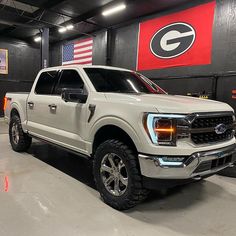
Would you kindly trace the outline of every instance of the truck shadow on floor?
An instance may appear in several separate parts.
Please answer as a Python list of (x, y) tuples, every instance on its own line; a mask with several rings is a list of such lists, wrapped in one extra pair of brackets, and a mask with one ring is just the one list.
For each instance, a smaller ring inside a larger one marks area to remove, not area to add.
[[(68, 152), (59, 148), (40, 142), (33, 142), (33, 143), (28, 153), (40, 160), (55, 168), (90, 187), (96, 189), (93, 177), (93, 164), (91, 160), (79, 156)], [(163, 189), (159, 191), (151, 191), (151, 192), (147, 200), (142, 204), (141, 204), (133, 209), (139, 209), (143, 211), (160, 211), (163, 206), (163, 200), (165, 203), (172, 199), (178, 198), (178, 205), (172, 204), (168, 205), (172, 205), (170, 209), (165, 205), (165, 210), (172, 210), (177, 208), (181, 209), (187, 208), (202, 200), (204, 201), (204, 194), (205, 184), (210, 185), (215, 185), (204, 180), (203, 181), (190, 184), (182, 186), (178, 186), (174, 188), (167, 190)], [(179, 199), (181, 195), (186, 192), (195, 193), (188, 199), (192, 200), (183, 200), (183, 201)], [(219, 185), (214, 191), (215, 193), (219, 192)], [(125, 212), (129, 214), (134, 210), (130, 210)]]
[(95, 184), (93, 179), (93, 175), (92, 171), (93, 165), (91, 160), (79, 156), (68, 152), (59, 148), (44, 143), (38, 142), (33, 142), (32, 146), (31, 147), (28, 152), (29, 154), (55, 168), (72, 177), (92, 188), (96, 189)]

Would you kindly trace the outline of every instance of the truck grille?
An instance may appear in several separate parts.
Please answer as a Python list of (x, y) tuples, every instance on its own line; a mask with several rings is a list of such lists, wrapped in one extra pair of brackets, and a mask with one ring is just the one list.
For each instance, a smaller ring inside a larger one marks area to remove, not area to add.
[[(230, 114), (224, 115), (222, 114), (221, 116), (217, 115), (216, 116), (212, 115), (212, 116), (203, 117), (201, 116), (196, 118), (193, 122), (191, 126), (191, 137), (192, 141), (196, 144), (203, 144), (215, 142), (219, 142), (231, 139), (233, 136), (234, 130), (234, 123), (233, 116)], [(220, 134), (216, 134), (215, 127), (220, 124), (224, 124), (226, 128), (226, 131)]]

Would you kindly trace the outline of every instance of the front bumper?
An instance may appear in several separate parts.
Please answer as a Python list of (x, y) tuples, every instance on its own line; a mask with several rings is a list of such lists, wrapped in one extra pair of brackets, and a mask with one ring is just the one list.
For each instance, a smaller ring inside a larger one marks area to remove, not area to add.
[[(235, 144), (222, 148), (213, 150), (194, 153), (190, 156), (186, 156), (182, 162), (173, 162), (163, 161), (164, 155), (160, 156), (139, 154), (139, 158), (141, 173), (144, 177), (159, 179), (196, 179), (212, 175), (223, 169), (227, 167), (233, 166), (236, 161), (236, 144)], [(170, 157), (175, 157), (174, 155)]]

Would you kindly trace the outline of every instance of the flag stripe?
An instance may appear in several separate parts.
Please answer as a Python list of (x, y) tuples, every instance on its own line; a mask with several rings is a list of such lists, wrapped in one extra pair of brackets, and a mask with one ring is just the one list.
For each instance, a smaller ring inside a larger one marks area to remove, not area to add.
[(66, 61), (68, 62), (63, 62), (63, 65), (71, 65), (75, 62), (73, 61)]
[(83, 58), (85, 59), (74, 60), (76, 63), (89, 62), (93, 61), (90, 59), (92, 58)]
[(82, 65), (80, 64), (85, 65), (92, 65), (92, 61), (80, 62), (73, 61), (69, 62), (63, 63), (63, 65), (72, 65), (79, 64)]
[(91, 56), (81, 56), (79, 57), (75, 57), (74, 60), (86, 59), (84, 58), (88, 59), (91, 59)]
[[(77, 63), (72, 63), (70, 64), (63, 64), (63, 66), (67, 66), (79, 64)], [(92, 65), (92, 61), (91, 63), (80, 63), (81, 66), (81, 64), (86, 65)]]
[(92, 38), (86, 38), (88, 39), (78, 40), (80, 41), (75, 41), (74, 44), (82, 43), (85, 42), (93, 40)]
[(81, 58), (81, 57), (90, 56), (91, 58), (92, 54), (92, 51), (90, 51), (88, 52), (79, 54), (75, 54), (74, 57), (74, 59)]
[(93, 41), (91, 40), (83, 43), (77, 43), (73, 46), (76, 48), (82, 47), (88, 45), (86, 46), (94, 44), (93, 43)]
[(75, 49), (74, 51), (75, 53), (80, 52), (87, 51), (88, 50), (92, 50), (92, 46), (88, 46), (90, 47), (84, 47), (79, 49)]
[(91, 61), (81, 62), (77, 64), (89, 65), (92, 65), (92, 59)]
[(79, 52), (75, 52), (74, 55), (81, 55), (87, 53), (91, 53), (92, 55), (92, 50), (85, 50), (87, 51)]
[(82, 46), (76, 46), (75, 44), (74, 49), (75, 50), (76, 50), (87, 47), (92, 47), (93, 45), (93, 43), (89, 43), (91, 44), (87, 44)]
[(92, 61), (91, 57), (90, 59), (86, 58), (88, 59), (80, 60), (76, 60), (65, 62), (64, 61), (63, 65), (71, 64), (75, 63), (73, 64), (85, 64), (93, 62)]

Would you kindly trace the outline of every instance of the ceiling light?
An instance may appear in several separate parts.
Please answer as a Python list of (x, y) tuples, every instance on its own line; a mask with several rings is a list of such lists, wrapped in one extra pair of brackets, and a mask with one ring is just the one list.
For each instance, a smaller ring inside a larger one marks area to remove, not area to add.
[(66, 27), (62, 27), (57, 30), (61, 33), (63, 33), (67, 31), (67, 28)]
[(72, 30), (74, 27), (74, 25), (70, 24), (71, 25), (67, 25), (66, 28), (68, 30)]
[(121, 4), (119, 5), (118, 5), (112, 8), (106, 10), (102, 12), (102, 15), (105, 16), (111, 15), (115, 13), (123, 10), (126, 9), (126, 5), (125, 4)]
[(35, 42), (40, 42), (42, 38), (40, 36), (36, 36), (34, 39)]

